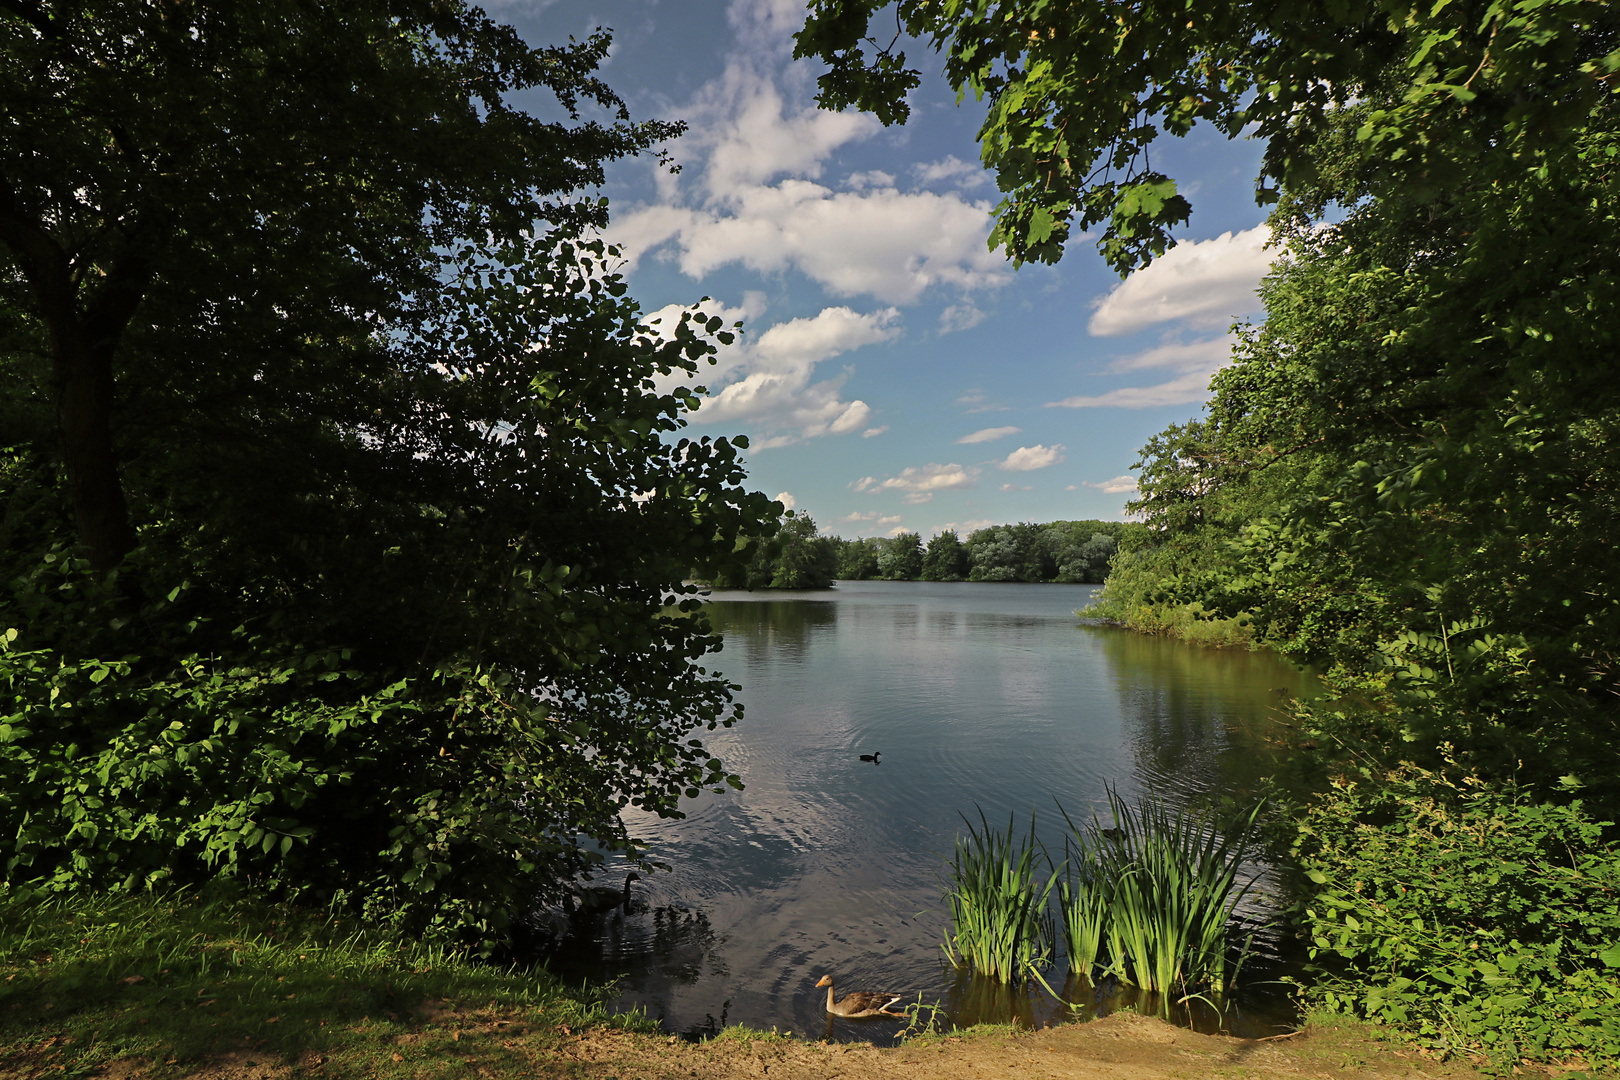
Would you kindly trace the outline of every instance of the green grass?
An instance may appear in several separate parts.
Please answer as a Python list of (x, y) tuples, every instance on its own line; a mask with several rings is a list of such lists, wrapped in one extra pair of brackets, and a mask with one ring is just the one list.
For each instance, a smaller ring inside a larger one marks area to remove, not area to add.
[[(438, 946), (410, 942), (322, 914), (237, 900), (204, 901), (191, 894), (26, 898), (0, 891), (0, 1061), (38, 1074), (55, 1068), (75, 1076), (123, 1056), (144, 1059), (157, 1074), (183, 1071), (188, 1063), (227, 1056), (289, 1062), (307, 1058), (358, 1063), (348, 1071), (373, 1072), (376, 1062), (402, 1061), (391, 1048), (408, 1034), (418, 1055), (438, 1040), (463, 1058), (470, 1046), (459, 1031), (475, 1014), (521, 1020), (558, 1031), (603, 1022), (649, 1031), (656, 1026), (641, 1015), (609, 1016), (601, 993), (567, 987), (543, 972), (513, 972), (476, 962)], [(422, 1044), (424, 1026), (441, 1031)]]
[(1041, 880), (1040, 863), (1046, 861), (1035, 840), (1032, 821), (1029, 837), (1015, 840), (1011, 818), (1005, 835), (988, 825), (981, 812), (982, 831), (967, 821), (968, 837), (958, 839), (949, 872), (950, 884), (946, 895), (955, 927), (942, 947), (951, 963), (1004, 983), (1019, 981), (1037, 964), (1049, 958), (1053, 932), (1047, 903), (1057, 878), (1055, 872)]

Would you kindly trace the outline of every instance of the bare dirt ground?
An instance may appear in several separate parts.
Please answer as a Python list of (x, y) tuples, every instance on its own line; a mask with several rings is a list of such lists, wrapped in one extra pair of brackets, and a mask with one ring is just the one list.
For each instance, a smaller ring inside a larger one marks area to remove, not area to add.
[(1398, 1078), (1472, 1078), (1478, 1075), (1469, 1069), (1426, 1061), (1413, 1053), (1380, 1044), (1358, 1026), (1316, 1027), (1286, 1039), (1255, 1041), (1201, 1035), (1135, 1014), (1116, 1014), (1101, 1020), (1025, 1033), (973, 1034), (920, 1041), (892, 1050), (854, 1044), (829, 1045), (798, 1040), (719, 1039), (705, 1044), (650, 1046), (644, 1038), (604, 1036), (582, 1041), (573, 1051), (572, 1063), (583, 1077), (613, 1076), (626, 1080), (691, 1080), (769, 1077), (773, 1080), (828, 1080), (839, 1077), (903, 1080), (959, 1080), (1017, 1076), (1021, 1080), (1180, 1080), (1184, 1078), (1228, 1077), (1261, 1080), (1394, 1080)]

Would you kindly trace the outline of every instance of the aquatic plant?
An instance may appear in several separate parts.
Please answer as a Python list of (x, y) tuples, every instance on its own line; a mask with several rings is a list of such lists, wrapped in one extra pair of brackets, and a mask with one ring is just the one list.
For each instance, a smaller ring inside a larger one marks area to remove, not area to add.
[(1107, 796), (1116, 824), (1106, 830), (1094, 819), (1080, 826), (1063, 813), (1069, 828), (1062, 900), (1064, 937), (1071, 968), (1090, 974), (1096, 965), (1149, 992), (1228, 990), (1240, 971), (1243, 956), (1233, 957), (1232, 912), (1253, 881), (1238, 885), (1241, 867), (1248, 852), (1260, 806), (1228, 823), (1207, 822), (1183, 809), (1169, 809), (1161, 799), (1143, 799), (1133, 807), (1110, 788)]
[(1054, 935), (1048, 903), (1059, 872), (1054, 870), (1042, 881), (1038, 864), (1043, 861), (1050, 865), (1035, 838), (1033, 815), (1028, 837), (1015, 841), (1012, 818), (1005, 834), (991, 827), (980, 811), (982, 831), (966, 819), (968, 837), (957, 839), (946, 896), (955, 926), (942, 947), (951, 963), (1003, 983), (1017, 982), (1037, 964), (1048, 961)]

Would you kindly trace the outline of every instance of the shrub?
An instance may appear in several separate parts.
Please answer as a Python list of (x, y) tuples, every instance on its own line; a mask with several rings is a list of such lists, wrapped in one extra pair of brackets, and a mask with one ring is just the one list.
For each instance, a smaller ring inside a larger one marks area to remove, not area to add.
[(1489, 786), (1471, 777), (1455, 778), (1407, 765), (1386, 774), (1338, 781), (1301, 821), (1295, 846), (1311, 892), (1302, 909), (1314, 956), (1333, 963), (1312, 991), (1323, 1005), (1397, 1026), (1415, 1040), (1445, 1054), (1470, 1053), (1503, 1070), (1521, 1061), (1614, 1064), (1620, 1053), (1620, 854), (1601, 838), (1607, 822), (1593, 821), (1580, 804), (1542, 802), (1512, 784)]

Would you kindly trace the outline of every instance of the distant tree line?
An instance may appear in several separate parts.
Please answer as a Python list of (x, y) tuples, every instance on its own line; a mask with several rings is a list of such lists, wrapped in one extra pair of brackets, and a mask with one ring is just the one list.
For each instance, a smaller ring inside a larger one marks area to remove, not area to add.
[(834, 580), (888, 580), (1101, 583), (1107, 576), (1123, 535), (1135, 525), (1095, 520), (1007, 524), (975, 530), (964, 541), (955, 530), (943, 530), (925, 544), (917, 532), (903, 532), (891, 537), (851, 539), (821, 534), (808, 514), (789, 512), (774, 537), (750, 540), (754, 552), (745, 566), (711, 582), (722, 588), (816, 589), (830, 587)]

